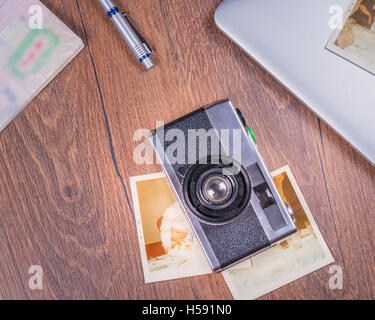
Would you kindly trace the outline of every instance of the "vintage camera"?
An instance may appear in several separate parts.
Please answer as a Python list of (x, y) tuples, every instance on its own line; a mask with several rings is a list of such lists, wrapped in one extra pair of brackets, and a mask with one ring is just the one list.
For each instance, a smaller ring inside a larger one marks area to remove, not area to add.
[(196, 111), (153, 131), (150, 136), (150, 140), (183, 209), (214, 271), (221, 271), (246, 258), (267, 248), (296, 231), (291, 212), (280, 196), (269, 173), (266, 168), (243, 118), (239, 110), (234, 108), (230, 101), (224, 101)]

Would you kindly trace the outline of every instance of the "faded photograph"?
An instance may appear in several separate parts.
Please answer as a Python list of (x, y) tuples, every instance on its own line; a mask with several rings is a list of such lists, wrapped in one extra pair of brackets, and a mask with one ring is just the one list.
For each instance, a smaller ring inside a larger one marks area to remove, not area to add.
[(255, 299), (267, 293), (325, 266), (335, 261), (334, 260), (313, 218), (298, 186), (289, 168), (289, 166), (272, 173), (275, 183), (284, 201), (288, 203), (294, 212), (295, 220), (298, 232), (294, 235), (271, 248), (260, 253), (251, 258), (251, 266), (235, 270), (224, 271), (223, 275), (232, 294), (235, 299)]
[(131, 177), (131, 186), (141, 253), (144, 273), (146, 283), (186, 277), (196, 275), (211, 273), (211, 269), (185, 215), (182, 211), (173, 192), (170, 188), (167, 178), (161, 173), (135, 177)]
[[(211, 273), (211, 269), (185, 215), (179, 205), (166, 177), (163, 173), (132, 177), (130, 181), (144, 274), (146, 283), (180, 278)], [(289, 167), (284, 167), (272, 173), (276, 185), (284, 201), (288, 202), (294, 213), (298, 232), (280, 243), (236, 265), (222, 273), (232, 294), (235, 299), (254, 299), (327, 265), (333, 262), (334, 260), (313, 218)]]
[(358, 0), (351, 3), (345, 15), (345, 23), (342, 29), (335, 31), (327, 46), (328, 49), (366, 70), (374, 74), (375, 74), (375, 0)]

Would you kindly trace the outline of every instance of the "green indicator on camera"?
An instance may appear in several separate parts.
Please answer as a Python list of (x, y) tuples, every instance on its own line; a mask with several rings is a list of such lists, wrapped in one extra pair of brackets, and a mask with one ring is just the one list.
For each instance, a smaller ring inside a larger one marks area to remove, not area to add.
[(256, 143), (256, 139), (254, 134), (250, 126), (247, 126), (247, 128), (254, 142)]

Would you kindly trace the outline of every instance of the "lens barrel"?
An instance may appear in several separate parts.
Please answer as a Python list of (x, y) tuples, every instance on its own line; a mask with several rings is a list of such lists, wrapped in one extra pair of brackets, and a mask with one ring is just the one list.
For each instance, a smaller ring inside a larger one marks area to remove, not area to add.
[(231, 171), (226, 169), (233, 167), (233, 162), (227, 160), (216, 163), (198, 164), (191, 167), (185, 176), (183, 182), (185, 199), (194, 214), (200, 220), (212, 224), (221, 224), (231, 221), (240, 215), (249, 202), (251, 189), (250, 180), (246, 172), (243, 168), (233, 175), (223, 174)]

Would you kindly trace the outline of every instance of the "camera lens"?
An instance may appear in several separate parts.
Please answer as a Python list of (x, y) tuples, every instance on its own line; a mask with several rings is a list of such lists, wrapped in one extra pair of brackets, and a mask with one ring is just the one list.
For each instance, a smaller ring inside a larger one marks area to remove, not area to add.
[(204, 182), (203, 189), (203, 194), (206, 199), (215, 203), (220, 203), (228, 199), (231, 195), (231, 193), (232, 189), (231, 184), (226, 178), (222, 176), (217, 175), (209, 178)]
[[(207, 164), (197, 164), (190, 167), (184, 177), (183, 184), (183, 190), (185, 199), (192, 213), (202, 222), (212, 224), (219, 224), (228, 223), (232, 221), (242, 213), (250, 201), (251, 191), (251, 185), (247, 171), (232, 159), (214, 156), (207, 159)], [(241, 169), (235, 174), (227, 174), (234, 167)]]

